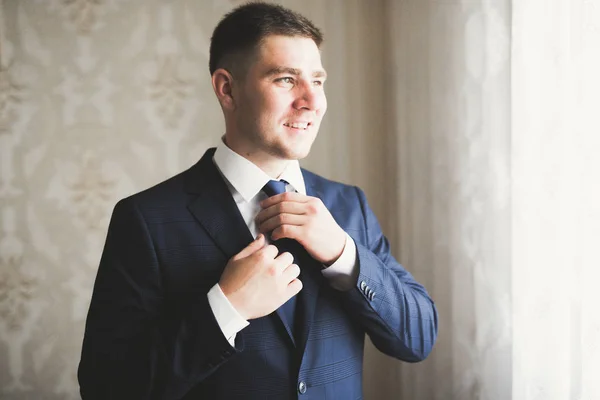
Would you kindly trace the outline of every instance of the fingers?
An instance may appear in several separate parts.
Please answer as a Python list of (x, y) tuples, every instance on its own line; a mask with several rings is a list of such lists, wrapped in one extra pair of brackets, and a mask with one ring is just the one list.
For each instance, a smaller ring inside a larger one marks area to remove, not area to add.
[(288, 252), (284, 252), (277, 256), (276, 259), (283, 269), (287, 268), (291, 264), (294, 262), (294, 258), (292, 254)]
[(299, 202), (282, 202), (270, 206), (265, 208), (258, 213), (255, 219), (258, 225), (259, 224), (279, 214), (289, 214), (302, 215), (306, 213), (306, 206), (308, 202), (301, 203)]
[(296, 295), (302, 290), (303, 286), (302, 282), (298, 279), (294, 279), (293, 281), (288, 284), (287, 290), (289, 297), (290, 298)]
[(253, 241), (246, 247), (244, 249), (234, 256), (234, 259), (241, 259), (247, 257), (251, 255), (257, 251), (263, 248), (265, 244), (265, 238), (263, 234), (259, 234), (254, 241)]
[(271, 234), (271, 239), (275, 241), (284, 238), (294, 239), (301, 243), (300, 244), (304, 245), (302, 238), (303, 237), (302, 232), (303, 227), (301, 226), (285, 225), (281, 225), (273, 230)]
[[(275, 262), (269, 267), (269, 275), (276, 276), (283, 275), (284, 271), (289, 268), (290, 265), (292, 265), (294, 258), (292, 254), (288, 252), (284, 252), (275, 258)], [(285, 282), (289, 282), (290, 279)]]
[(291, 281), (292, 281), (298, 277), (300, 273), (300, 269), (298, 265), (296, 264), (290, 264), (289, 266), (285, 268), (282, 274), (282, 276), (286, 281), (291, 283)]
[(285, 201), (299, 202), (303, 203), (307, 201), (312, 197), (295, 192), (287, 192), (285, 193), (279, 194), (268, 198), (260, 202), (261, 208), (266, 208), (278, 203)]
[(271, 244), (264, 247), (256, 253), (259, 254), (265, 260), (273, 260), (277, 257), (279, 252), (278, 248), (274, 245)]
[(286, 214), (279, 214), (265, 221), (258, 225), (259, 231), (263, 233), (270, 232), (279, 227), (283, 225), (297, 226), (301, 226), (307, 223), (307, 217), (300, 215)]

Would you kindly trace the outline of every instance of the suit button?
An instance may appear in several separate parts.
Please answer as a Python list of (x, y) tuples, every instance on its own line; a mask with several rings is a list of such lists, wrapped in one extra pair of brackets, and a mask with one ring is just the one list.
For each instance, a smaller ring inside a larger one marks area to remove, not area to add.
[(363, 280), (360, 284), (361, 291), (362, 290), (364, 291), (366, 287), (366, 284)]
[(307, 387), (305, 382), (304, 381), (300, 381), (298, 385), (298, 392), (301, 394), (305, 394), (307, 390)]
[(375, 292), (371, 292), (369, 296), (369, 299), (372, 301), (375, 296)]

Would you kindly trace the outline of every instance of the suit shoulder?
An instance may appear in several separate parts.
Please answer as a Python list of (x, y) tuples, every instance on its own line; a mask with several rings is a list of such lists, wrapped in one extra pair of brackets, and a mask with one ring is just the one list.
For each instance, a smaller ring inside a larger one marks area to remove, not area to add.
[(211, 182), (216, 180), (218, 173), (212, 161), (215, 150), (215, 148), (209, 148), (204, 154), (198, 162), (181, 172), (154, 185), (120, 200), (116, 205), (127, 203), (134, 206), (143, 211), (159, 209), (165, 209), (180, 210), (186, 208), (191, 198), (196, 195), (205, 182)]
[(140, 209), (157, 208), (185, 207), (189, 199), (186, 189), (186, 183), (189, 179), (189, 172), (194, 166), (179, 173), (149, 187), (121, 199), (117, 204), (122, 203), (131, 203)]
[(322, 193), (330, 195), (351, 196), (361, 195), (362, 191), (359, 187), (326, 178), (305, 169), (301, 169), (305, 178), (305, 184), (312, 185), (315, 190)]

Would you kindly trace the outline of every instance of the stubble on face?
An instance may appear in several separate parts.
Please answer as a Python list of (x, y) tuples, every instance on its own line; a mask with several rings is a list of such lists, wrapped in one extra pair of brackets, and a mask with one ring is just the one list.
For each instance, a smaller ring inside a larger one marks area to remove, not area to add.
[[(321, 84), (324, 79), (319, 50), (312, 39), (296, 37), (270, 36), (262, 43), (246, 76), (237, 91), (234, 129), (228, 134), (238, 147), (233, 149), (256, 164), (302, 159), (307, 156), (315, 139), (323, 116), (326, 110), (326, 98)], [(309, 123), (306, 127), (302, 123)]]

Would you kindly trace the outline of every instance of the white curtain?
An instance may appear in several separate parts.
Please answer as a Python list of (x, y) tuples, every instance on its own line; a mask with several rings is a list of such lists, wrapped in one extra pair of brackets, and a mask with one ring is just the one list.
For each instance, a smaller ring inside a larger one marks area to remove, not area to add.
[(399, 211), (396, 215), (399, 231), (396, 240), (401, 258), (430, 289), (440, 311), (440, 338), (432, 357), (419, 366), (401, 365), (399, 383), (392, 389), (403, 399), (600, 400), (600, 292), (597, 288), (600, 276), (600, 163), (597, 158), (600, 140), (600, 3), (588, 0), (388, 1), (391, 50), (394, 54), (395, 93)]
[(585, 400), (600, 399), (600, 279), (600, 88), (600, 2), (587, 0), (533, 0), (513, 2), (512, 89), (512, 181), (513, 226), (512, 231), (513, 399), (562, 399)]

